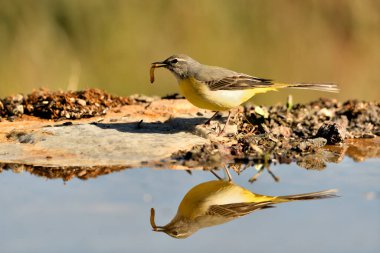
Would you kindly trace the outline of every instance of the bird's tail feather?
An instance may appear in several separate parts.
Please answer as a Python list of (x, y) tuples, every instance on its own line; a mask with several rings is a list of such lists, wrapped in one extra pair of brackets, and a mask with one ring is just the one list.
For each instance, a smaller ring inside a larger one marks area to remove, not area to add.
[(336, 189), (331, 189), (329, 190), (315, 192), (303, 194), (288, 195), (284, 196), (280, 196), (277, 198), (286, 202), (289, 201), (291, 201), (306, 200), (321, 199), (337, 197), (339, 197), (336, 195), (337, 191)]
[(333, 83), (292, 83), (286, 84), (288, 83), (275, 83), (275, 86), (277, 86), (280, 88), (287, 88), (304, 89), (315, 90), (319, 91), (332, 92), (336, 93), (339, 92), (339, 89), (337, 85)]

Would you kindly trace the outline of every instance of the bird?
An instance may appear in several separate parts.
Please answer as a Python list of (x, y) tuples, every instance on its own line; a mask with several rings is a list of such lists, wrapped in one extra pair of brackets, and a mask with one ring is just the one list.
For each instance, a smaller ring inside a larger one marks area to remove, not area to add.
[(155, 222), (155, 209), (151, 207), (150, 221), (153, 231), (159, 232), (163, 232), (172, 237), (179, 239), (187, 238), (196, 232), (200, 229), (225, 223), (246, 215), (255, 211), (263, 209), (272, 208), (276, 204), (294, 201), (321, 199), (336, 197), (336, 189), (322, 191), (302, 194), (279, 196), (270, 196), (257, 194), (232, 182), (231, 176), (227, 178), (209, 181), (199, 184), (190, 189), (184, 197), (179, 206), (176, 214), (172, 220), (165, 226), (157, 226)]
[(177, 54), (169, 57), (163, 61), (152, 62), (150, 70), (150, 82), (154, 83), (154, 69), (159, 68), (166, 68), (174, 75), (178, 82), (181, 94), (191, 103), (197, 107), (217, 112), (204, 124), (209, 124), (214, 117), (221, 111), (228, 111), (228, 115), (226, 123), (221, 132), (223, 133), (226, 125), (228, 124), (231, 116), (231, 110), (238, 107), (257, 94), (272, 91), (276, 91), (281, 88), (289, 88), (306, 89), (330, 92), (338, 92), (339, 90), (336, 84), (332, 83), (286, 83), (276, 82), (270, 79), (261, 78), (238, 72), (221, 67), (204, 65), (184, 54)]

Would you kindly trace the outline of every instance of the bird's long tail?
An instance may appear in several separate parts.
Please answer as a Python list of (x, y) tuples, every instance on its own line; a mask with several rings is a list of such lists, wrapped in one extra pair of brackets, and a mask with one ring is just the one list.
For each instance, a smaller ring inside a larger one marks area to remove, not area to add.
[(278, 196), (276, 199), (280, 202), (296, 201), (303, 200), (307, 200), (322, 199), (338, 197), (337, 194), (336, 196), (337, 190), (335, 189), (332, 189), (323, 191), (309, 193), (303, 194), (299, 194), (282, 196)]
[(330, 92), (335, 92), (335, 93), (339, 92), (339, 89), (337, 85), (333, 83), (274, 83), (275, 87), (282, 88), (286, 88), (305, 89), (321, 91)]

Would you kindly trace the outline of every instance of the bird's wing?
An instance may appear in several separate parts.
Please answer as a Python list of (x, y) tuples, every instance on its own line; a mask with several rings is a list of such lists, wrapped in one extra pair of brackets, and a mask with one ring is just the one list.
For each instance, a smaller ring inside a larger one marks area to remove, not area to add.
[(210, 90), (237, 90), (257, 88), (266, 88), (272, 86), (273, 84), (272, 80), (268, 79), (260, 78), (251, 76), (243, 73), (239, 73), (231, 70), (219, 67), (213, 66), (202, 65), (200, 69), (194, 73), (194, 77), (196, 80), (205, 84), (209, 87)]
[(273, 84), (272, 80), (260, 78), (242, 74), (238, 75), (234, 75), (226, 77), (220, 79), (216, 79), (207, 81), (204, 81), (205, 85), (206, 83), (210, 89), (211, 90), (238, 90), (256, 88), (264, 88), (272, 86)]
[(214, 205), (210, 206), (207, 212), (207, 214), (212, 215), (219, 215), (228, 218), (234, 218), (246, 215), (256, 210), (267, 208), (271, 208), (275, 206), (272, 206), (273, 202), (269, 201), (265, 201), (267, 202), (251, 203), (236, 203), (220, 205)]

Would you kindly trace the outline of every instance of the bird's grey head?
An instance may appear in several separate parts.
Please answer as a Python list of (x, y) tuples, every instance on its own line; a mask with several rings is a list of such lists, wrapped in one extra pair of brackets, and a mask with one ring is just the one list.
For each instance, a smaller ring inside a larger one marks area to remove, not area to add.
[(150, 221), (153, 231), (159, 232), (163, 232), (172, 237), (179, 239), (187, 238), (188, 237), (197, 231), (199, 228), (196, 223), (192, 223), (190, 220), (178, 215), (178, 214), (173, 218), (171, 222), (164, 226), (157, 226), (155, 223), (155, 212), (154, 208), (151, 208), (151, 212)]
[(165, 60), (160, 62), (156, 62), (152, 63), (155, 68), (159, 68), (162, 67), (166, 68), (172, 72), (178, 79), (185, 79), (190, 77), (194, 75), (197, 71), (197, 69), (202, 65), (187, 55), (181, 54), (178, 55), (173, 55), (171, 56)]

